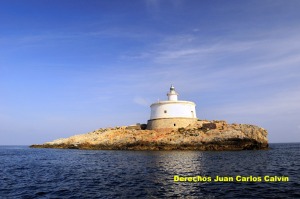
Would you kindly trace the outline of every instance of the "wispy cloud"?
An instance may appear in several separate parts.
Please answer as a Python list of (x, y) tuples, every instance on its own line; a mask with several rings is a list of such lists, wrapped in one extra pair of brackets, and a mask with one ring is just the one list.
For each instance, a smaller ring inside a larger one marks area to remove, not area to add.
[(149, 100), (144, 99), (146, 98), (140, 97), (135, 97), (133, 100), (136, 104), (144, 106), (148, 106), (151, 104), (147, 101)]
[[(228, 79), (228, 75), (235, 74), (240, 74), (232, 77), (257, 76), (259, 79), (261, 74), (271, 73), (275, 73), (279, 70), (285, 70), (288, 68), (296, 70), (300, 62), (300, 37), (292, 31), (291, 32), (281, 31), (281, 34), (277, 33), (263, 36), (258, 33), (259, 37), (255, 35), (251, 38), (237, 40), (235, 41), (230, 38), (226, 38), (215, 40), (208, 42), (203, 42), (201, 38), (191, 34), (168, 37), (157, 44), (141, 52), (134, 55), (125, 55), (123, 58), (144, 60), (161, 68), (157, 73), (163, 74), (165, 71), (172, 74), (172, 71), (176, 71), (183, 75), (191, 71), (195, 74), (199, 75), (205, 73), (201, 78), (206, 79), (214, 79), (223, 77)], [(291, 74), (287, 74), (288, 71), (283, 71), (282, 76), (275, 76), (272, 78), (281, 78), (286, 76), (288, 79)], [(286, 35), (287, 39), (281, 40), (282, 35)], [(273, 76), (266, 76), (261, 78), (269, 79)]]
[(293, 113), (300, 114), (300, 102), (299, 104), (300, 98), (299, 87), (297, 88), (291, 89), (287, 91), (274, 94), (270, 96), (266, 97), (255, 98), (247, 101), (237, 102), (233, 104), (229, 104), (223, 105), (216, 107), (217, 111), (222, 115), (233, 115), (237, 116), (242, 115), (247, 115), (251, 118), (251, 115), (260, 115), (262, 114), (269, 117), (271, 116), (278, 115), (276, 116), (291, 114), (289, 113)]
[(157, 0), (145, 0), (146, 5), (149, 11), (156, 12), (160, 11), (162, 6), (164, 3), (174, 8), (178, 8), (181, 4), (182, 6), (182, 0), (167, 0), (163, 1)]
[(155, 10), (159, 8), (160, 4), (160, 1), (158, 0), (146, 0), (146, 4), (148, 8), (155, 9)]

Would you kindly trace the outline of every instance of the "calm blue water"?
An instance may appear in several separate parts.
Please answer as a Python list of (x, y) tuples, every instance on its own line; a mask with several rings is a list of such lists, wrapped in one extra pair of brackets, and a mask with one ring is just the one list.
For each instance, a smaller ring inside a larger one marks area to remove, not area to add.
[[(191, 196), (197, 198), (300, 198), (300, 143), (293, 144), (270, 144), (271, 150), (253, 151), (227, 151), (223, 152), (179, 151), (99, 151), (77, 150), (47, 149), (32, 149), (25, 146), (0, 146), (0, 198), (149, 198), (184, 197)], [(228, 182), (224, 183), (212, 182), (204, 183), (174, 182), (173, 175), (189, 176), (204, 175), (213, 177), (217, 175), (222, 176), (234, 176), (239, 175), (248, 176), (283, 175), (289, 177), (289, 182), (265, 183), (267, 182), (247, 183)]]

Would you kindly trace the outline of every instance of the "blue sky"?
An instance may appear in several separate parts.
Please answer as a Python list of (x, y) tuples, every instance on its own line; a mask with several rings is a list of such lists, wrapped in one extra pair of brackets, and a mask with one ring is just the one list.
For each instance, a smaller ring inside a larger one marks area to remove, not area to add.
[(0, 13), (0, 145), (41, 143), (59, 138), (88, 132), (101, 127), (128, 125), (136, 123), (145, 123), (150, 116), (150, 104), (158, 99), (163, 100), (171, 84), (174, 84), (180, 99), (194, 101), (197, 105), (197, 116), (201, 119), (218, 119), (230, 122), (256, 124), (268, 130), (270, 142), (300, 142), (300, 14), (299, 10), (300, 2), (295, 0), (271, 1), (251, 0), (247, 1), (145, 0), (119, 1), (33, 0), (1, 0)]

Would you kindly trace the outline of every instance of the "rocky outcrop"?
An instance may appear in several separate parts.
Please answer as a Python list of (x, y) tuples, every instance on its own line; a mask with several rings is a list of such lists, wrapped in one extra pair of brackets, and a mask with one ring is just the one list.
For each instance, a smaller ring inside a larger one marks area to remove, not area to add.
[(215, 121), (199, 120), (186, 128), (172, 129), (146, 130), (144, 126), (140, 128), (131, 126), (127, 127), (103, 128), (90, 132), (86, 134), (76, 135), (68, 138), (64, 138), (56, 140), (39, 145), (32, 145), (33, 148), (53, 148), (76, 149), (89, 149), (112, 150), (242, 150), (267, 149), (268, 147), (267, 131), (264, 129), (257, 126), (244, 124), (228, 124), (224, 121)]

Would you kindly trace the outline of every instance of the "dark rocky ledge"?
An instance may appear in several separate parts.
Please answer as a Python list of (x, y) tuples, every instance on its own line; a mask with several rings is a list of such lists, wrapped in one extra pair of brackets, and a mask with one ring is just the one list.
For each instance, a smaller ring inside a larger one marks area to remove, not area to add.
[(64, 138), (42, 144), (31, 145), (32, 148), (48, 148), (71, 149), (109, 150), (203, 150), (221, 151), (228, 150), (251, 150), (268, 149), (267, 131), (257, 126), (244, 124), (228, 124), (224, 121), (213, 121), (199, 120), (198, 122), (185, 128), (173, 129), (145, 130), (141, 130), (139, 126), (133, 127), (120, 127), (100, 129), (94, 131), (86, 134), (72, 136), (68, 138)]

